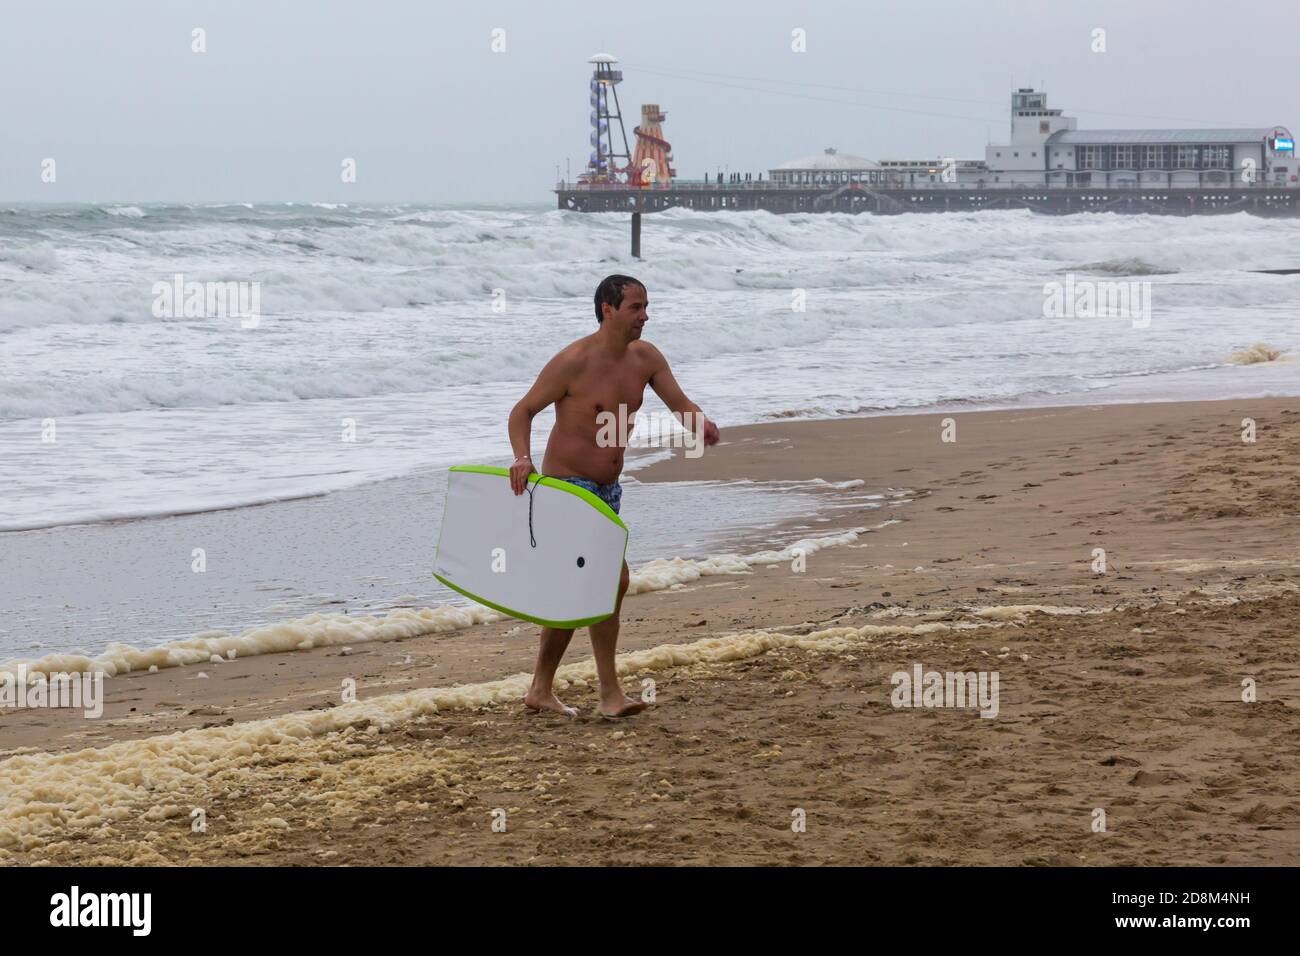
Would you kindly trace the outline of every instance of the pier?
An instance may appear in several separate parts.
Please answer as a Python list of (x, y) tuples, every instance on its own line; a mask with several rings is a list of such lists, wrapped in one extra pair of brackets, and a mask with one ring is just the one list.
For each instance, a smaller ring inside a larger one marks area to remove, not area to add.
[(558, 208), (581, 212), (652, 212), (675, 208), (709, 211), (765, 210), (774, 213), (840, 212), (891, 215), (920, 212), (964, 212), (1020, 209), (1050, 215), (1098, 212), (1187, 216), (1244, 212), (1263, 217), (1294, 217), (1300, 214), (1300, 190), (1263, 184), (1236, 184), (1207, 187), (1158, 187), (1154, 186), (1062, 187), (1003, 185), (928, 184), (924, 186), (871, 186), (855, 183), (828, 186), (763, 182), (718, 183), (676, 180), (671, 183), (643, 187), (624, 184), (561, 182), (556, 185)]

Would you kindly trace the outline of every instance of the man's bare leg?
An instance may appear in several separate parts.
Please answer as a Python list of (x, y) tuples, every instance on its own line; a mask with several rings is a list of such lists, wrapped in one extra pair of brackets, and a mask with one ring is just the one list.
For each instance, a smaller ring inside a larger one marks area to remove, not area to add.
[(543, 627), (541, 631), (538, 657), (532, 683), (524, 699), (525, 706), (535, 710), (551, 710), (569, 717), (577, 716), (576, 709), (563, 704), (554, 693), (553, 680), (563, 655), (575, 630)]
[(638, 698), (629, 698), (624, 692), (618, 677), (615, 663), (616, 647), (620, 626), (621, 603), (629, 584), (629, 570), (624, 561), (615, 612), (609, 618), (589, 627), (599, 681), (599, 713), (611, 717), (624, 717), (643, 711), (648, 705)]

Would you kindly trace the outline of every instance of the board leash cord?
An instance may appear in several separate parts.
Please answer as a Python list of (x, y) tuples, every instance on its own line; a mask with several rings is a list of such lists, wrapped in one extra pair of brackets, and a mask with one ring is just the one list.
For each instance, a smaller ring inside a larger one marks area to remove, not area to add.
[(545, 477), (542, 473), (538, 472), (538, 481), (530, 483), (528, 487), (529, 495), (529, 526), (531, 547), (536, 550), (537, 544), (533, 529), (533, 495), (537, 486), (542, 478)]

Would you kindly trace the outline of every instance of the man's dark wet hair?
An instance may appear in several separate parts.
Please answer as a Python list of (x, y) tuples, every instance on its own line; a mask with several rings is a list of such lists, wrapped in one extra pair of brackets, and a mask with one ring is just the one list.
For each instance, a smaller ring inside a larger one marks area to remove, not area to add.
[(623, 301), (625, 288), (629, 285), (636, 285), (644, 289), (644, 284), (633, 277), (619, 274), (614, 274), (606, 277), (600, 282), (595, 291), (594, 300), (595, 313), (598, 323), (603, 322), (602, 304), (608, 304), (615, 309), (619, 308)]

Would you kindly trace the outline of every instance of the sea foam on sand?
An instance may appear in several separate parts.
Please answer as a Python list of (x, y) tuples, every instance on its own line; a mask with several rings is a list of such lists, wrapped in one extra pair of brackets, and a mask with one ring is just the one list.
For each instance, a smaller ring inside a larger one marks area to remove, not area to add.
[[(522, 700), (531, 676), (521, 673), (493, 681), (457, 687), (433, 687), (383, 695), (319, 711), (306, 711), (228, 726), (191, 730), (68, 753), (21, 754), (0, 762), (0, 859), (56, 840), (90, 833), (124, 820), (182, 817), (211, 798), (212, 781), (222, 772), (256, 765), (263, 759), (275, 759), (271, 749), (281, 745), (309, 746), (312, 739), (338, 732), (382, 733), (419, 716)], [(755, 630), (702, 639), (686, 644), (666, 644), (617, 656), (619, 676), (671, 669), (703, 662), (723, 662), (753, 658), (777, 648), (797, 648), (827, 652), (843, 651), (870, 640), (1006, 627), (1010, 622), (927, 622), (911, 625), (838, 626), (800, 635)], [(594, 661), (589, 660), (560, 667), (556, 680), (558, 689), (597, 681)]]
[(1256, 343), (1251, 346), (1234, 351), (1227, 359), (1227, 364), (1238, 365), (1246, 365), (1284, 361), (1296, 361), (1296, 356), (1288, 355), (1284, 349), (1280, 349), (1265, 343)]

